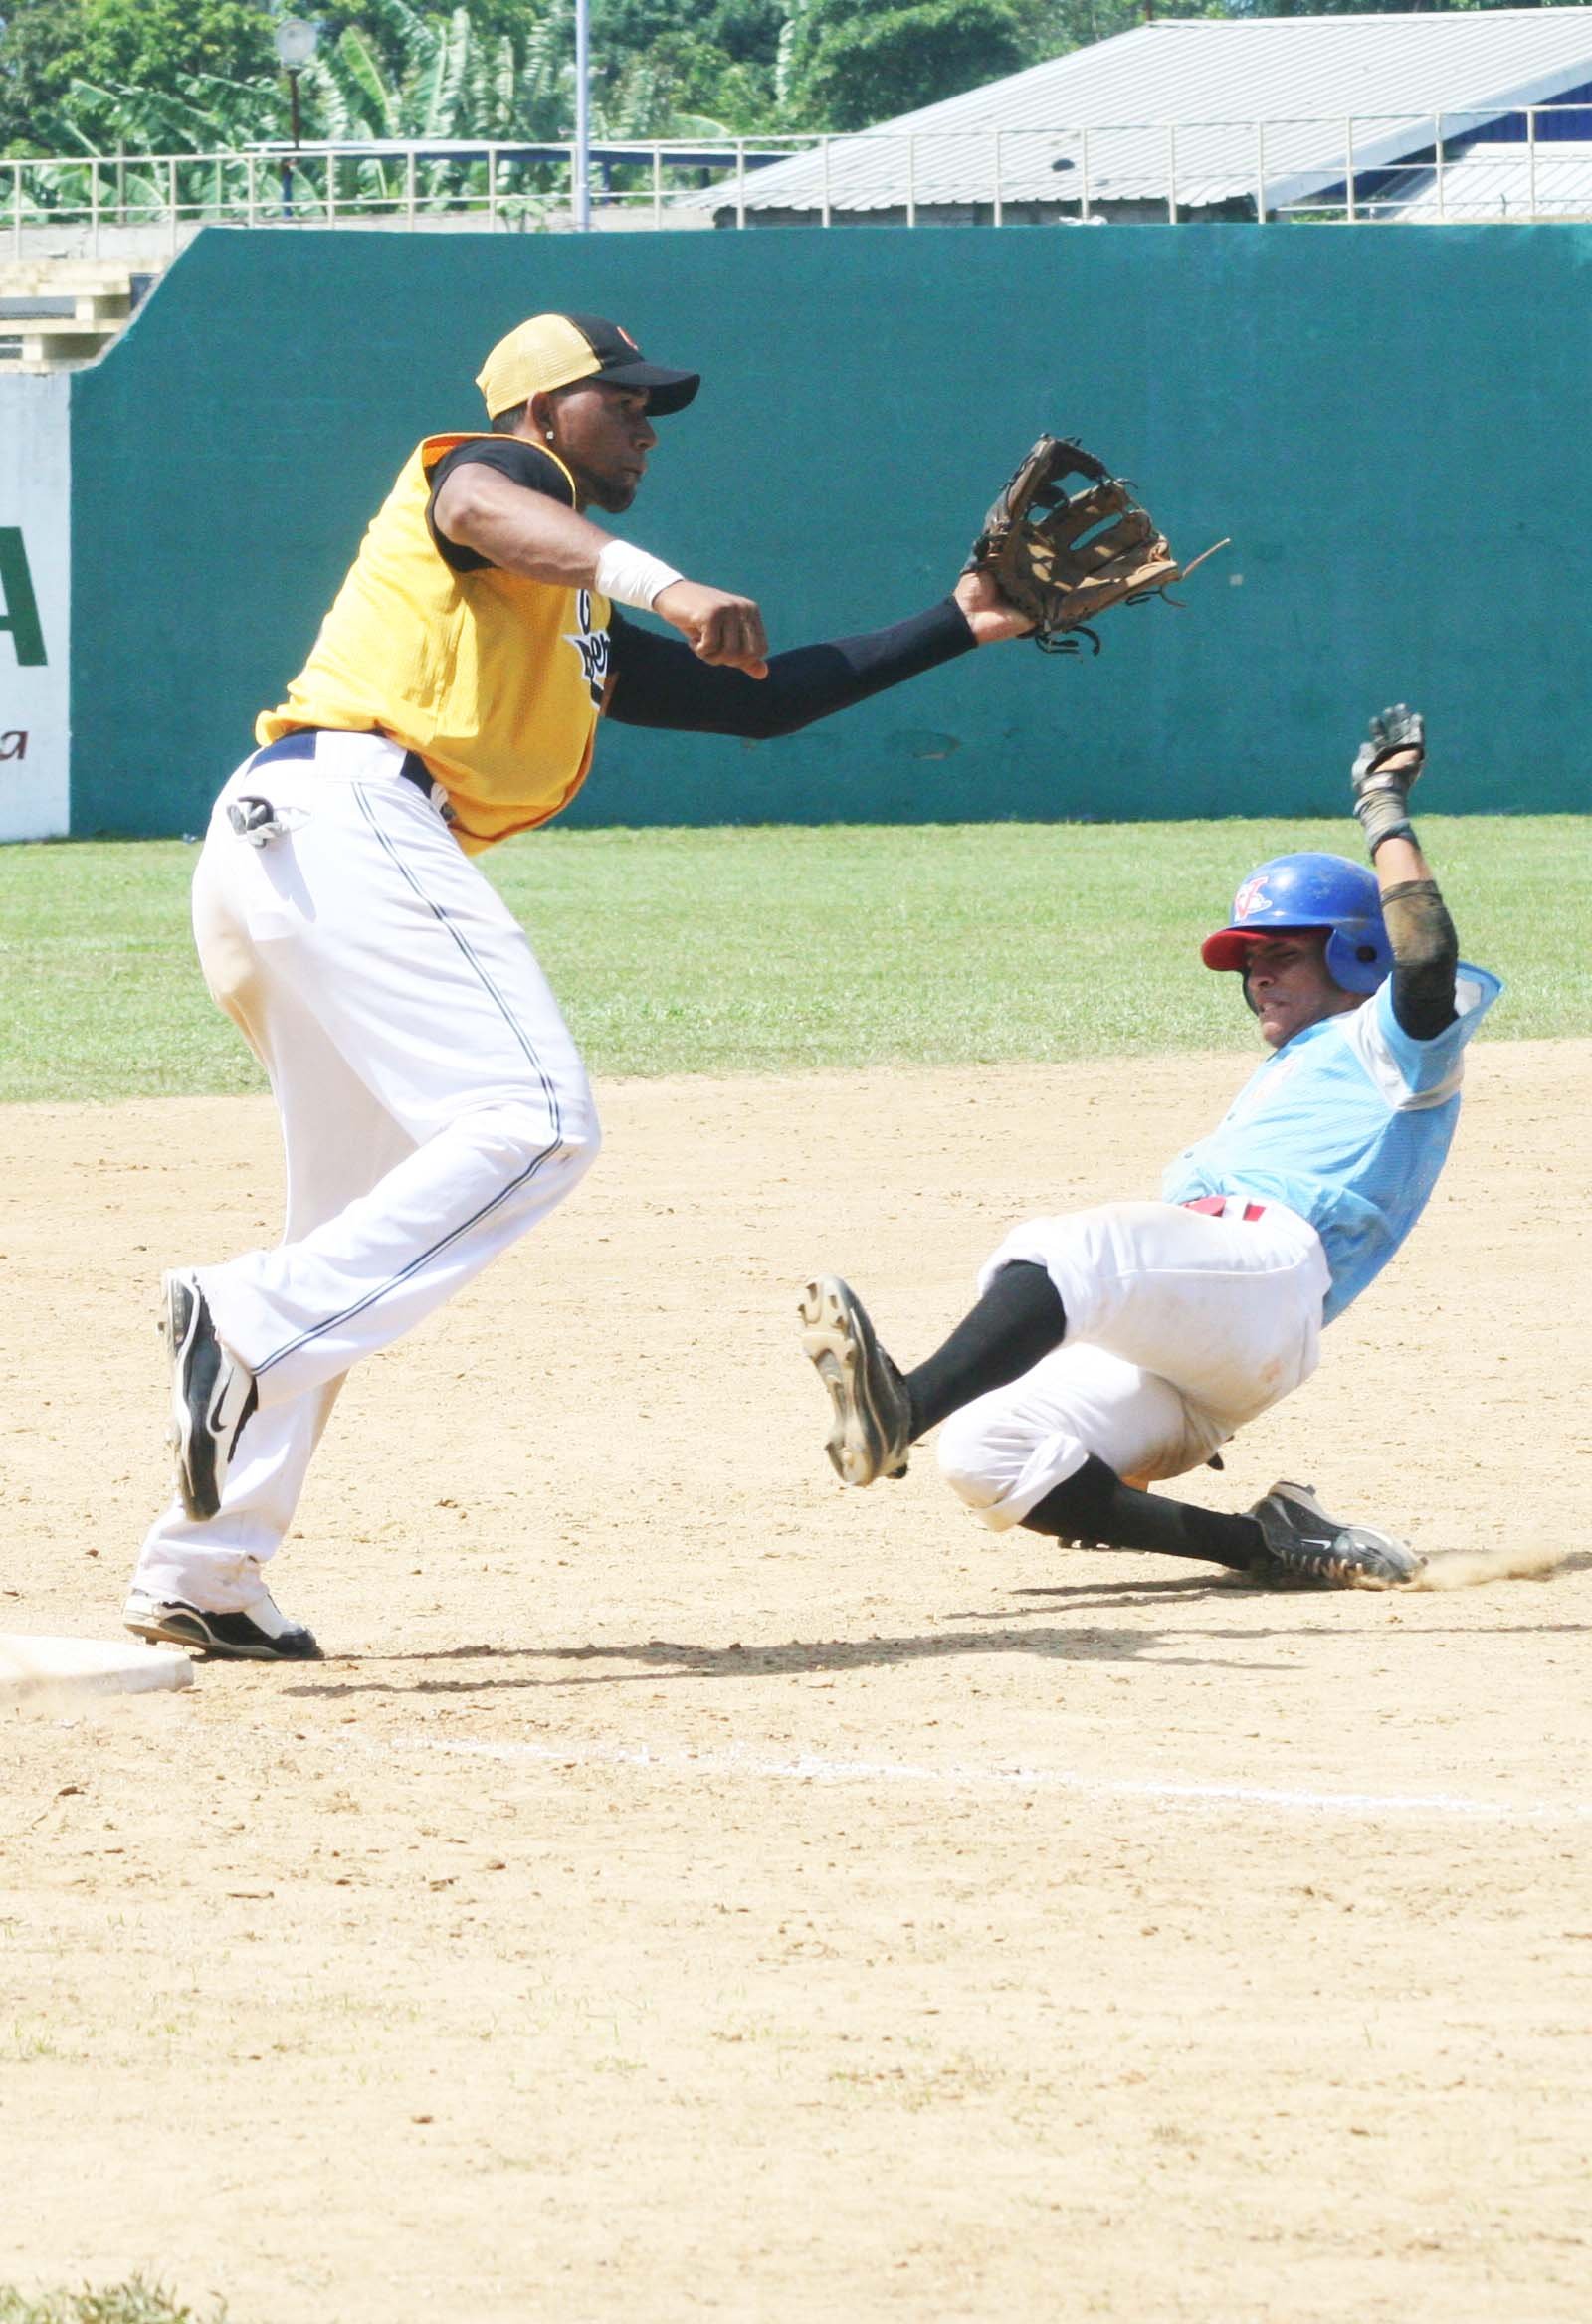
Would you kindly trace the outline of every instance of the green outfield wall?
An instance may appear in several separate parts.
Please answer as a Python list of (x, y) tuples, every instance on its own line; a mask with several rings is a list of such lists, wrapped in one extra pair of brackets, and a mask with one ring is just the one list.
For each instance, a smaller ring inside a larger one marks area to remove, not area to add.
[(671, 420), (627, 531), (693, 575), (757, 594), (777, 646), (874, 625), (944, 593), (992, 489), (1042, 429), (1076, 433), (1133, 477), (1184, 554), (1227, 532), (1234, 544), (1189, 584), (1183, 612), (1154, 605), (1109, 617), (1099, 660), (1048, 660), (1025, 645), (981, 653), (847, 715), (770, 745), (610, 730), (568, 823), (1188, 817), (1335, 810), (1364, 715), (1393, 696), (1424, 705), (1436, 740), (1433, 807), (1578, 811), (1592, 806), (1592, 475), (1586, 413), (1592, 370), (1592, 228), (1348, 228), (1113, 227), (1092, 229), (761, 231), (575, 238), (209, 232), (175, 265), (107, 359), (71, 382), (71, 824), (74, 833), (190, 831), (304, 654), (368, 518), (421, 434), (481, 424), (472, 378), (488, 345), (523, 314), (555, 306), (612, 313), (660, 360), (702, 368), (697, 404)]

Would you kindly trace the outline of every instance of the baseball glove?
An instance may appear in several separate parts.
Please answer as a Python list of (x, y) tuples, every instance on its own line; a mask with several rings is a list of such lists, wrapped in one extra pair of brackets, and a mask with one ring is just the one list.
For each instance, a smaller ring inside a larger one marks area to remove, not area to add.
[[(1181, 567), (1150, 515), (1135, 500), (1130, 485), (1075, 442), (1044, 435), (1033, 447), (991, 508), (963, 570), (988, 572), (1007, 601), (1034, 621), (1034, 640), (1045, 652), (1078, 652), (1078, 633), (1089, 637), (1096, 654), (1100, 643), (1089, 624), (1110, 607), (1158, 594), (1193, 566)], [(1085, 480), (1084, 489), (1070, 494), (1066, 481), (1075, 475)]]

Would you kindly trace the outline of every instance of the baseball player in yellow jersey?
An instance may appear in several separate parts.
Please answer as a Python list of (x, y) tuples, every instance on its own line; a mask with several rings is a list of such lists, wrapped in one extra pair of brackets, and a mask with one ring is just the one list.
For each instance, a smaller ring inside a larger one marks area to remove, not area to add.
[[(298, 1662), (319, 1655), (313, 1636), (275, 1606), (263, 1570), (288, 1530), (313, 1451), (347, 1369), (425, 1317), (571, 1191), (596, 1157), (600, 1132), (585, 1071), (524, 934), (469, 856), (558, 813), (586, 777), (600, 714), (629, 723), (760, 738), (785, 733), (1028, 625), (981, 574), (962, 574), (949, 597), (893, 628), (771, 656), (755, 602), (694, 580), (597, 526), (585, 512), (629, 508), (657, 440), (653, 421), (690, 405), (699, 377), (650, 363), (623, 329), (594, 315), (537, 315), (495, 346), (479, 376), (491, 430), (426, 438), (405, 463), (284, 702), (258, 720), (256, 749), (221, 790), (195, 875), (193, 924), (207, 984), (265, 1065), (283, 1121), (288, 1209), (280, 1246), (163, 1278), (178, 1492), (145, 1538), (124, 1615), (133, 1632), (222, 1654)], [(627, 621), (619, 607), (652, 611), (674, 636)]]

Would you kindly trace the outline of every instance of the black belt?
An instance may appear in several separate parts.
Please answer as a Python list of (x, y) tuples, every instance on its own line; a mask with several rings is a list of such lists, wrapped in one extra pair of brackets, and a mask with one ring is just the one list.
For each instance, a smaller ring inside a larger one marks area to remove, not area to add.
[[(276, 761), (312, 759), (315, 755), (317, 740), (322, 732), (351, 730), (334, 730), (305, 727), (295, 729), (260, 749), (250, 761), (250, 771)], [(400, 776), (418, 788), (430, 803), (433, 794), (434, 780), (421, 757), (413, 751), (407, 751), (398, 769)]]

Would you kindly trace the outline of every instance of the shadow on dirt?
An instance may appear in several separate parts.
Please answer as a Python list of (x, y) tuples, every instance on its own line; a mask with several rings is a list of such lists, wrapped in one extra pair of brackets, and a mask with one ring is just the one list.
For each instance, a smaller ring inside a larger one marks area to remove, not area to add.
[[(1387, 1644), (1399, 1637), (1379, 1619), (1390, 1599), (1431, 1610), (1431, 1598), (1395, 1593), (1266, 1589), (1237, 1574), (1205, 1570), (1165, 1579), (1014, 1586), (1013, 1597), (1035, 1603), (950, 1611), (945, 1623), (992, 1627), (941, 1629), (918, 1635), (711, 1646), (661, 1640), (606, 1646), (500, 1646), (485, 1642), (407, 1653), (329, 1656), (331, 1667), (382, 1670), (393, 1675), (323, 1680), (282, 1688), (289, 1696), (329, 1702), (360, 1696), (453, 1696), (613, 1686), (664, 1679), (737, 1679), (847, 1672), (975, 1654), (1019, 1654), (1057, 1662), (1134, 1663), (1292, 1675), (1294, 1666), (1249, 1655), (1228, 1658), (1212, 1652), (1167, 1650), (1178, 1643), (1233, 1643), (1257, 1648), (1269, 1640), (1298, 1637), (1314, 1607), (1330, 1600), (1339, 1610), (1332, 1635), (1346, 1636), (1342, 1600), (1352, 1596)], [(1089, 1622), (1090, 1615), (1121, 1615), (1136, 1609), (1186, 1607), (1260, 1597), (1274, 1598), (1296, 1618), (1286, 1626), (1188, 1630), (1101, 1627)], [(410, 1664), (546, 1664), (539, 1672), (408, 1676)], [(1488, 1635), (1580, 1633), (1588, 1626), (1573, 1624), (1487, 1625)], [(1040, 1627), (1039, 1617), (1066, 1612), (1076, 1627)], [(1437, 1626), (1423, 1619), (1406, 1634), (1413, 1639), (1431, 1637)], [(1445, 1635), (1475, 1635), (1475, 1631), (1445, 1627)]]
[[(923, 1635), (708, 1646), (655, 1639), (628, 1645), (500, 1648), (486, 1644), (405, 1656), (333, 1657), (344, 1664), (368, 1662), (387, 1669), (418, 1662), (538, 1662), (553, 1666), (541, 1674), (363, 1678), (347, 1682), (329, 1680), (282, 1689), (294, 1697), (332, 1701), (359, 1695), (455, 1695), (501, 1691), (621, 1685), (660, 1678), (726, 1679), (847, 1672), (970, 1655), (1017, 1654), (1062, 1662), (1130, 1662), (1151, 1658), (1157, 1666), (1241, 1669), (1249, 1673), (1287, 1670), (1283, 1664), (1166, 1650), (1174, 1634), (1155, 1629), (1052, 1628), (943, 1630)], [(631, 1665), (582, 1671), (569, 1666), (582, 1664)], [(958, 1621), (986, 1619), (975, 1615), (950, 1618)]]

